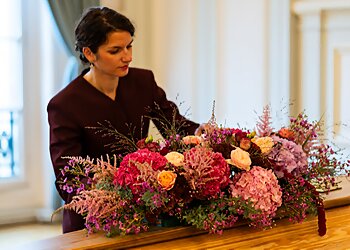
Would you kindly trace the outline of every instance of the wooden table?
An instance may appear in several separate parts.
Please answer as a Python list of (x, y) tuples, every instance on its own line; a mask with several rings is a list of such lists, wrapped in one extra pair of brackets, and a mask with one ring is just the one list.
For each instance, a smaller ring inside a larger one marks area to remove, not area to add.
[(342, 189), (330, 193), (326, 198), (325, 205), (327, 209), (326, 213), (327, 223), (327, 234), (321, 238), (318, 233), (317, 217), (310, 217), (301, 224), (292, 224), (285, 219), (276, 221), (276, 226), (271, 229), (263, 231), (251, 228), (245, 225), (226, 230), (224, 231), (223, 235), (211, 235), (205, 232), (197, 230), (191, 227), (154, 228), (152, 231), (135, 235), (119, 236), (112, 238), (107, 238), (101, 233), (93, 234), (87, 237), (84, 231), (82, 230), (35, 242), (25, 248), (38, 250), (43, 249), (133, 249), (246, 249), (350, 249), (350, 180), (342, 180)]

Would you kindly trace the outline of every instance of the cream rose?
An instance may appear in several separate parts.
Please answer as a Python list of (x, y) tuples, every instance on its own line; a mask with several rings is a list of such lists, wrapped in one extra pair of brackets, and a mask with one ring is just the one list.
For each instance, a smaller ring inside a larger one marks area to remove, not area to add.
[(195, 136), (192, 135), (188, 136), (183, 137), (182, 141), (183, 139), (183, 141), (186, 145), (193, 144), (197, 145), (201, 143), (202, 139), (200, 136)]
[(231, 151), (231, 159), (227, 160), (228, 163), (235, 166), (240, 169), (246, 170), (246, 171), (250, 170), (250, 166), (252, 162), (251, 163), (250, 154), (246, 151), (242, 150), (241, 148), (237, 147), (237, 148)]
[(174, 152), (169, 152), (169, 153), (165, 155), (165, 158), (176, 167), (181, 166), (183, 165), (184, 157), (184, 155), (180, 153), (173, 151)]
[(157, 176), (157, 179), (158, 183), (163, 189), (168, 190), (172, 189), (175, 183), (175, 182), (177, 175), (177, 174), (171, 171), (167, 171), (163, 170), (164, 171), (159, 172)]
[(271, 150), (274, 145), (274, 142), (272, 138), (270, 137), (254, 137), (252, 140), (252, 142), (259, 146), (263, 154), (268, 154)]

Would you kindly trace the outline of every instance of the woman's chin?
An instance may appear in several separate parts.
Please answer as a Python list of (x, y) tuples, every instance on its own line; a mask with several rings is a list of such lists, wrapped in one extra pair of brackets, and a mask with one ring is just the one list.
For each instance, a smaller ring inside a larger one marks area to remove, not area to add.
[(117, 74), (119, 77), (123, 77), (127, 75), (129, 71), (129, 68), (121, 70), (118, 70)]

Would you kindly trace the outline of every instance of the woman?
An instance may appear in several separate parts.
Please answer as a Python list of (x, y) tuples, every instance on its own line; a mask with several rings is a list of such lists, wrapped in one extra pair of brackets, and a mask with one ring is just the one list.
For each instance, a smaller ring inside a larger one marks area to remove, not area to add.
[[(65, 156), (88, 156), (95, 158), (111, 153), (111, 149), (105, 146), (113, 142), (113, 138), (103, 137), (94, 130), (88, 127), (97, 127), (99, 122), (108, 121), (118, 132), (128, 136), (132, 126), (134, 133), (132, 138), (136, 141), (147, 136), (150, 115), (156, 118), (159, 112), (153, 112), (156, 105), (170, 121), (175, 113), (176, 120), (186, 124), (181, 131), (185, 134), (193, 134), (199, 125), (186, 119), (180, 115), (175, 104), (167, 100), (165, 93), (156, 83), (152, 72), (144, 69), (129, 68), (132, 58), (132, 45), (134, 33), (134, 27), (129, 19), (113, 10), (105, 7), (95, 7), (87, 10), (80, 20), (75, 30), (76, 49), (80, 54), (80, 59), (85, 63), (89, 63), (90, 67), (84, 71), (55, 96), (50, 101), (47, 108), (50, 128), (50, 153), (56, 177), (56, 187), (60, 195), (66, 203), (70, 202), (74, 194), (70, 194), (60, 189), (57, 183), (62, 179), (61, 170), (66, 164), (66, 159), (61, 158)], [(84, 221), (81, 216), (70, 210), (65, 210), (63, 216), (63, 232), (66, 233), (84, 228)], [(155, 120), (155, 124), (160, 131), (164, 132), (163, 125)]]

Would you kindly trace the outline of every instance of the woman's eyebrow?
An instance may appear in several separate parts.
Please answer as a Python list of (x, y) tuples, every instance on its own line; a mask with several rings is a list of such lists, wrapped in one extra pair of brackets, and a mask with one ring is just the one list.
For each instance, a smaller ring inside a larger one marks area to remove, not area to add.
[[(121, 46), (113, 46), (108, 48), (112, 49), (119, 49), (123, 47)], [(131, 40), (129, 44), (127, 46), (131, 45), (132, 44), (134, 40)]]

